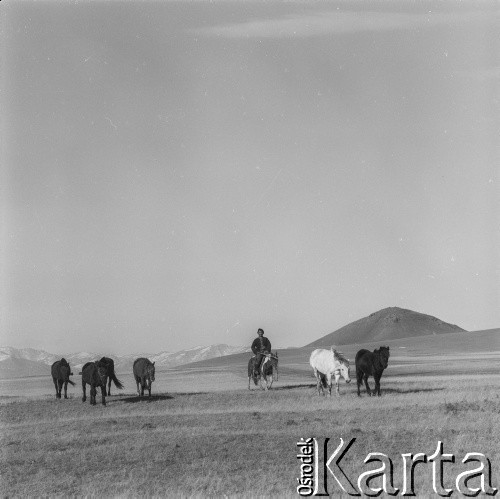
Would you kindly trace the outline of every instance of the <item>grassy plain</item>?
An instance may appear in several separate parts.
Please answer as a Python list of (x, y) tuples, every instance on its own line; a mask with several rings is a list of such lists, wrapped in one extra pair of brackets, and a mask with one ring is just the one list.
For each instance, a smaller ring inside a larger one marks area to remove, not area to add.
[[(145, 401), (130, 393), (109, 397), (107, 407), (82, 404), (78, 389), (69, 400), (57, 400), (52, 396), (2, 397), (0, 405), (2, 427), (1, 440), (1, 492), (3, 496), (52, 496), (57, 495), (136, 496), (242, 496), (297, 497), (296, 488), (300, 470), (296, 444), (301, 437), (329, 437), (333, 451), (340, 439), (356, 441), (342, 462), (347, 475), (355, 480), (360, 473), (377, 466), (362, 464), (368, 452), (383, 452), (393, 460), (395, 486), (402, 486), (402, 453), (434, 453), (439, 439), (444, 443), (444, 452), (456, 455), (456, 462), (445, 466), (445, 486), (454, 488), (455, 476), (469, 468), (460, 462), (467, 452), (481, 452), (491, 460), (494, 487), (500, 488), (500, 405), (498, 356), (481, 361), (487, 374), (470, 375), (457, 369), (454, 375), (444, 375), (440, 369), (432, 372), (442, 354), (435, 351), (435, 357), (420, 358), (415, 373), (405, 364), (403, 373), (389, 370), (382, 380), (382, 397), (357, 397), (355, 383), (341, 385), (341, 398), (318, 397), (310, 374), (294, 364), (284, 365), (280, 379), (269, 392), (245, 389), (244, 369), (234, 377), (234, 386), (241, 388), (226, 391), (162, 392)], [(417, 466), (416, 491), (420, 497), (436, 496), (432, 490), (432, 465)], [(206, 375), (199, 371), (201, 385), (208, 388), (228, 373), (212, 368)], [(342, 496), (332, 477), (328, 490), (336, 497)], [(454, 354), (449, 364), (463, 362)], [(426, 366), (424, 376), (419, 370), (422, 361)]]

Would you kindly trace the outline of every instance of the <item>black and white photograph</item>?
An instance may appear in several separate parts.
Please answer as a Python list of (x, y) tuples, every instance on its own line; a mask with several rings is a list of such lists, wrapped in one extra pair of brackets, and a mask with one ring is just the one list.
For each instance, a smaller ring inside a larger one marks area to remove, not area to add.
[(0, 494), (4, 497), (452, 497), (495, 497), (500, 489), (500, 14), (498, 0), (4, 0), (0, 2), (0, 442)]

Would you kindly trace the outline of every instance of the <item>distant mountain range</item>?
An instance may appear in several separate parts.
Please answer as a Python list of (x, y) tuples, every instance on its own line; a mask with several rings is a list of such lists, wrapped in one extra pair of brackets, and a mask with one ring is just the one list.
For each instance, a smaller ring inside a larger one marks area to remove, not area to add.
[(342, 345), (366, 343), (377, 341), (379, 342), (418, 336), (433, 335), (455, 332), (464, 332), (465, 330), (455, 325), (450, 324), (432, 316), (396, 307), (388, 307), (347, 325), (307, 345), (309, 347), (329, 347), (333, 345)]
[[(162, 352), (155, 354), (138, 354), (118, 356), (107, 353), (102, 354), (83, 352), (72, 354), (55, 354), (29, 348), (19, 349), (8, 347), (0, 348), (0, 378), (22, 377), (32, 375), (49, 375), (51, 364), (62, 357), (66, 358), (76, 375), (85, 362), (97, 360), (104, 355), (113, 358), (117, 374), (131, 372), (133, 363), (136, 358), (143, 356), (156, 363), (157, 369), (166, 368), (217, 358), (229, 355), (250, 352), (250, 347), (237, 347), (220, 344), (209, 346), (200, 346), (177, 352)], [(396, 307), (389, 307), (374, 313), (367, 317), (357, 320), (305, 346), (314, 348), (358, 344), (387, 341), (413, 337), (466, 331), (460, 327), (444, 322), (436, 317)]]
[(176, 352), (161, 352), (157, 354), (135, 354), (120, 356), (83, 352), (71, 354), (54, 354), (44, 351), (30, 348), (20, 349), (9, 347), (0, 347), (0, 378), (6, 378), (45, 375), (49, 375), (52, 363), (64, 357), (69, 363), (75, 376), (86, 362), (98, 360), (105, 355), (111, 357), (115, 362), (115, 369), (116, 373), (131, 372), (134, 360), (139, 357), (146, 357), (156, 364), (157, 369), (168, 368), (190, 363), (233, 354), (249, 352), (250, 347), (241, 347), (219, 344), (208, 346), (200, 346)]

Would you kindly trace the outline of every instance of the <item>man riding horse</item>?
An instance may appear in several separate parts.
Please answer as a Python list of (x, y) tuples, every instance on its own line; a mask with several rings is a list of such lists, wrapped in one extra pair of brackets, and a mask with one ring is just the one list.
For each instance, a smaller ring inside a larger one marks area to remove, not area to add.
[(271, 344), (268, 338), (264, 337), (264, 329), (259, 328), (257, 332), (258, 336), (253, 342), (251, 346), (251, 349), (255, 356), (254, 370), (255, 376), (258, 376), (262, 360), (266, 354), (271, 353)]

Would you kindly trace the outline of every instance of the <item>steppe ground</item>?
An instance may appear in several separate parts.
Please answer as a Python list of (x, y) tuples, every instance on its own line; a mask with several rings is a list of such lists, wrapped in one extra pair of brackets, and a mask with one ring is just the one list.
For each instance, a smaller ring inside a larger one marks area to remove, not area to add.
[[(142, 400), (132, 393), (109, 397), (108, 406), (81, 404), (79, 386), (73, 388), (70, 400), (56, 400), (54, 396), (3, 397), (0, 405), (2, 425), (2, 451), (1, 492), (3, 496), (70, 496), (77, 495), (112, 496), (282, 496), (297, 497), (296, 486), (300, 471), (296, 443), (303, 437), (329, 437), (334, 449), (341, 440), (357, 439), (342, 462), (347, 475), (355, 478), (371, 467), (362, 463), (368, 452), (383, 452), (394, 461), (394, 486), (402, 486), (402, 453), (434, 453), (438, 440), (444, 443), (444, 452), (456, 455), (456, 464), (446, 464), (444, 485), (453, 488), (457, 474), (469, 468), (460, 462), (467, 452), (481, 452), (491, 460), (494, 487), (499, 487), (500, 453), (500, 404), (498, 375), (424, 375), (412, 376), (388, 375), (382, 379), (382, 397), (357, 397), (355, 382), (348, 385), (342, 382), (340, 397), (318, 397), (312, 377), (304, 373), (303, 384), (296, 374), (282, 375), (271, 391), (246, 390), (244, 375), (235, 376), (235, 385), (243, 388), (223, 392), (163, 393)], [(417, 468), (415, 488), (419, 496), (432, 496), (432, 465)], [(213, 370), (207, 375), (199, 374), (205, 385), (216, 384), (219, 373)], [(331, 479), (328, 491), (339, 497), (339, 488)]]

